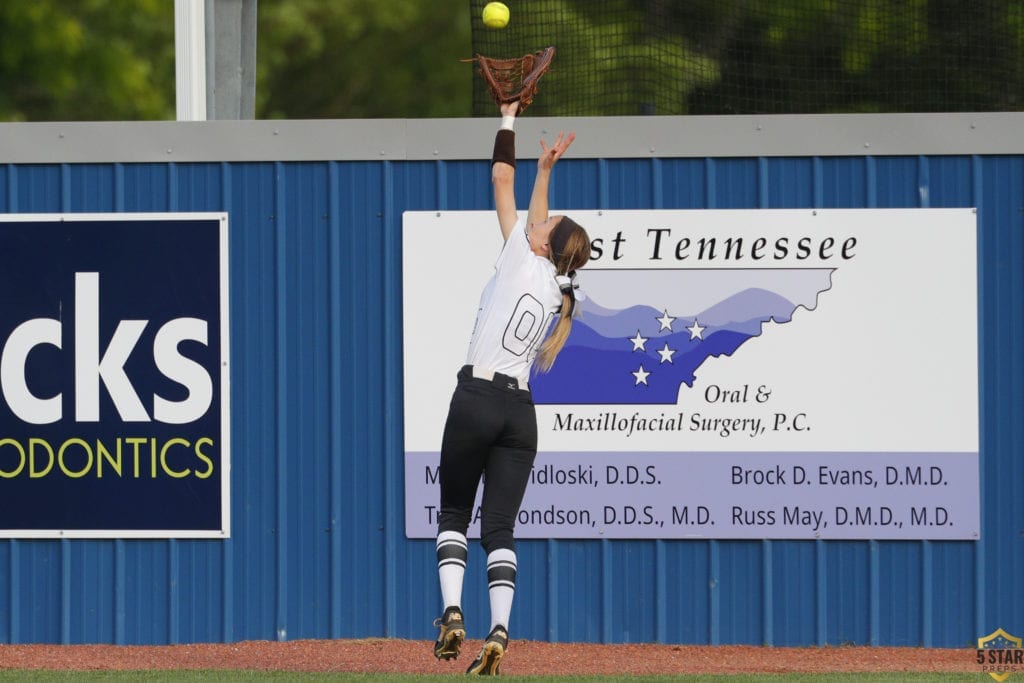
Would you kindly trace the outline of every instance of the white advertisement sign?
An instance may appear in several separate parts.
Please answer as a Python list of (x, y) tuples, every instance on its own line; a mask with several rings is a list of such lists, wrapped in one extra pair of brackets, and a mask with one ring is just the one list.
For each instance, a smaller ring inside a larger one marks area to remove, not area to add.
[[(976, 215), (972, 209), (869, 209), (860, 210), (737, 210), (567, 211), (592, 237), (592, 259), (578, 275), (580, 303), (570, 339), (550, 372), (530, 378), (539, 427), (539, 451), (517, 524), (519, 538), (674, 538), (977, 539), (979, 532), (979, 454)], [(406, 533), (409, 538), (431, 538), (436, 534), (439, 448), (456, 373), (463, 363), (480, 295), (503, 245), (494, 212), (405, 212), (403, 224)]]

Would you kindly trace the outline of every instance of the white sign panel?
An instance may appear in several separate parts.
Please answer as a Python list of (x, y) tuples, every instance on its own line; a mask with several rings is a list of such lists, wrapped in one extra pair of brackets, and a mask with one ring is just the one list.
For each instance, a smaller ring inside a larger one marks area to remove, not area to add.
[[(976, 216), (972, 209), (565, 211), (586, 227), (593, 241), (592, 261), (579, 274), (581, 301), (570, 339), (550, 372), (531, 379), (539, 426), (539, 452), (517, 525), (520, 538), (688, 538), (977, 539), (979, 533)], [(436, 534), (439, 446), (456, 373), (463, 363), (478, 300), (502, 245), (494, 212), (409, 212), (404, 215), (405, 478), (407, 536), (426, 539)]]

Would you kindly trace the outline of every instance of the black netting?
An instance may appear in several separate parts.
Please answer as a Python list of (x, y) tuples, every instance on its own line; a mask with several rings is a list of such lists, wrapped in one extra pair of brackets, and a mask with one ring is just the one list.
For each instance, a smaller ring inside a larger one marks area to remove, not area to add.
[[(512, 22), (503, 30), (487, 29), (480, 18), (486, 0), (470, 0), (473, 52), (493, 57), (516, 57), (553, 44), (558, 49), (554, 64), (544, 79), (529, 114), (541, 116), (878, 112), (1018, 111), (1024, 109), (1024, 1), (1007, 0), (508, 0)], [(495, 109), (479, 76), (474, 74), (473, 111), (476, 116), (492, 115)]]

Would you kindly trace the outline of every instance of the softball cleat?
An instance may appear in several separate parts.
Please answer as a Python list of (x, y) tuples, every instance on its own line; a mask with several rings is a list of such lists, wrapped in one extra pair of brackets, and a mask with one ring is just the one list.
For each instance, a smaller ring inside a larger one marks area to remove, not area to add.
[(435, 619), (434, 626), (440, 629), (433, 651), (436, 658), (440, 660), (446, 660), (457, 658), (460, 652), (461, 645), (465, 637), (466, 632), (462, 613), (460, 607), (452, 606), (447, 608), (441, 618)]
[(508, 646), (508, 635), (506, 630), (502, 625), (497, 625), (492, 629), (475, 660), (469, 667), (466, 673), (471, 675), (498, 676), (500, 663)]

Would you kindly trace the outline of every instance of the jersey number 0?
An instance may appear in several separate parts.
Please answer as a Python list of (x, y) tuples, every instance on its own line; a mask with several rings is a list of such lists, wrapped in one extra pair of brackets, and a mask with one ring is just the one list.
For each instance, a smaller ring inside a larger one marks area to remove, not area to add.
[(528, 358), (532, 356), (543, 337), (543, 333), (548, 323), (548, 317), (541, 302), (529, 294), (525, 294), (519, 300), (511, 316), (503, 337), (503, 345), (505, 349), (517, 356), (522, 356), (526, 353)]

